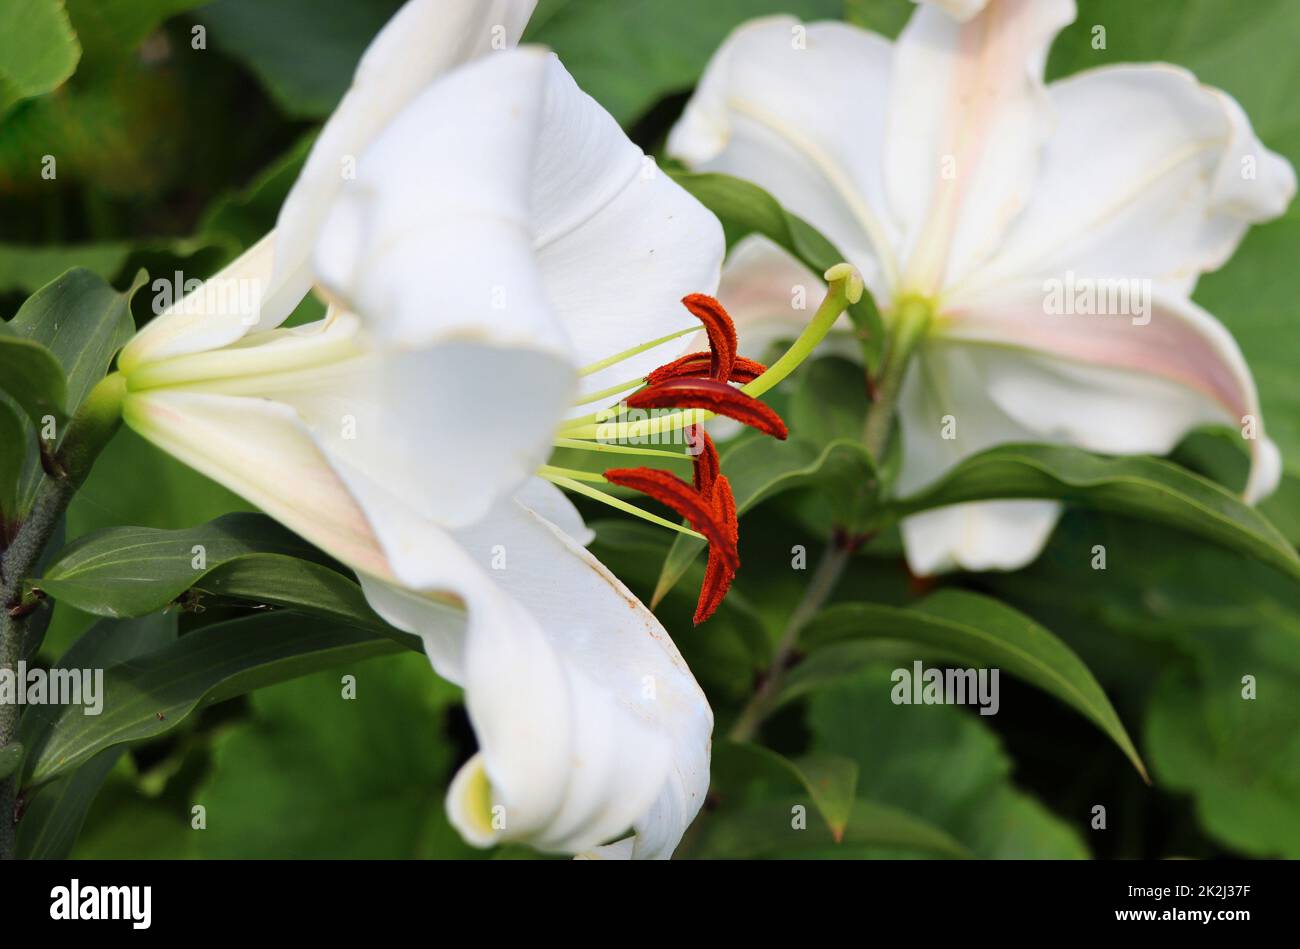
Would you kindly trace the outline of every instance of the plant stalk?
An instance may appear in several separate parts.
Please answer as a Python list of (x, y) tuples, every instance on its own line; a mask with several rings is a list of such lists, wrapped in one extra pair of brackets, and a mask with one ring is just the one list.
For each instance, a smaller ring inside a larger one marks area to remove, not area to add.
[[(38, 568), (43, 554), (73, 496), (89, 474), (96, 458), (121, 424), (121, 403), (126, 393), (125, 379), (115, 372), (97, 383), (73, 417), (45, 475), (39, 484), (33, 503), (22, 519), (11, 543), (0, 556), (0, 666), (15, 672), (23, 653), (29, 617), (34, 603), (25, 600), (23, 585)], [(16, 839), (16, 810), (19, 771), (0, 781), (0, 859), (10, 859), (14, 855)], [(0, 704), (0, 749), (12, 743), (17, 730), (20, 710), (16, 704)]]

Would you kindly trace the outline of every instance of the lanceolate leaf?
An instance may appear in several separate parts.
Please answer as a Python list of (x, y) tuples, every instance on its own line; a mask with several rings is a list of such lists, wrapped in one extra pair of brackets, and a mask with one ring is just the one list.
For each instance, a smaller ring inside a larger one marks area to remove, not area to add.
[[(734, 241), (751, 233), (761, 234), (785, 249), (818, 275), (847, 259), (823, 235), (802, 219), (788, 212), (765, 190), (754, 184), (725, 174), (674, 172), (673, 178), (720, 218), (727, 230), (729, 240)], [(870, 293), (865, 291), (860, 301), (847, 311), (863, 337), (864, 352), (869, 366), (875, 367), (883, 334), (880, 314)]]
[(1073, 447), (1028, 444), (1001, 446), (965, 459), (928, 490), (885, 506), (882, 513), (890, 520), (930, 509), (968, 501), (1014, 498), (1049, 498), (1176, 527), (1265, 562), (1300, 580), (1300, 558), (1293, 547), (1264, 516), (1226, 489), (1173, 463), (1147, 457), (1104, 458)]
[(966, 665), (997, 668), (1017, 676), (1069, 704), (1103, 730), (1117, 744), (1146, 780), (1146, 768), (1105, 693), (1081, 659), (1059, 639), (1025, 615), (989, 597), (958, 590), (942, 590), (907, 608), (865, 603), (843, 603), (830, 606), (813, 618), (800, 640), (809, 651), (834, 643), (858, 640), (900, 640), (917, 643)]
[(833, 755), (815, 754), (792, 760), (762, 746), (748, 743), (742, 744), (727, 742), (716, 749), (715, 754), (722, 753), (737, 759), (730, 766), (744, 766), (747, 760), (756, 769), (781, 772), (804, 787), (837, 842), (843, 838), (853, 807), (858, 777), (858, 764), (849, 758)]
[(13, 520), (17, 513), (17, 503), (18, 485), (25, 456), (24, 447), (27, 432), (20, 417), (7, 401), (0, 397), (0, 445), (6, 446), (0, 454), (0, 535), (3, 535), (5, 523)]
[(24, 726), (41, 732), (39, 739), (28, 742), (27, 785), (38, 785), (66, 773), (109, 747), (155, 736), (174, 727), (196, 709), (262, 687), (341, 664), (401, 650), (401, 646), (379, 634), (285, 609), (202, 627), (162, 649), (108, 668), (103, 675), (104, 703), (101, 715), (85, 715), (79, 706), (33, 706), (23, 721)]
[(0, 324), (0, 386), (23, 410), (36, 426), (40, 427), (43, 417), (48, 415), (59, 421), (63, 421), (66, 396), (66, 382), (62, 368), (53, 353), (39, 342), (18, 335), (11, 331), (6, 324)]
[[(19, 827), (18, 856), (31, 859), (63, 859), (70, 855), (88, 810), (124, 748), (119, 747), (105, 751), (46, 785), (30, 798)], [(175, 612), (126, 621), (100, 621), (69, 648), (56, 665), (57, 669), (101, 669), (143, 654), (164, 648), (176, 640), (177, 618)], [(22, 725), (23, 738), (30, 744), (44, 742), (54, 718), (41, 709), (25, 716)]]
[(88, 270), (76, 268), (66, 272), (30, 297), (8, 325), (17, 335), (41, 344), (54, 354), (62, 368), (67, 381), (65, 410), (72, 415), (93, 387), (106, 373), (116, 352), (129, 340), (135, 329), (129, 309), (129, 299), (143, 279), (143, 273), (129, 291), (120, 294), (100, 277)]
[(831, 832), (810, 822), (806, 829), (792, 829), (790, 810), (784, 803), (750, 805), (736, 812), (713, 818), (706, 827), (699, 854), (710, 858), (743, 859), (774, 857), (858, 856), (881, 849), (914, 853), (936, 858), (969, 859), (973, 853), (943, 829), (902, 809), (873, 801), (859, 799), (852, 802), (848, 823), (842, 838), (837, 842)]
[(52, 596), (88, 613), (109, 617), (142, 616), (167, 605), (220, 566), (244, 557), (273, 554), (289, 557), (317, 559), (320, 555), (302, 540), (263, 515), (238, 513), (223, 516), (196, 528), (172, 531), (135, 527), (111, 528), (84, 536), (66, 547), (33, 585)]
[[(135, 329), (129, 306), (130, 298), (143, 279), (143, 273), (126, 293), (118, 293), (98, 275), (79, 267), (68, 271), (29, 297), (5, 328), (11, 332), (0, 334), (0, 346), (25, 344), (24, 356), (35, 353), (45, 380), (41, 396), (46, 402), (57, 403), (49, 413), (59, 419), (72, 416), (93, 387), (105, 376), (117, 351), (129, 340)], [(29, 452), (19, 487), (19, 507), (25, 509), (41, 476), (37, 453)], [(34, 412), (29, 396), (14, 395), (45, 435), (40, 422), (46, 412)], [(5, 387), (9, 374), (6, 368), (0, 368), (0, 385)], [(54, 356), (55, 364), (39, 353), (37, 345)], [(59, 382), (52, 381), (53, 368), (60, 368)], [(62, 436), (64, 425), (56, 427), (56, 440)]]

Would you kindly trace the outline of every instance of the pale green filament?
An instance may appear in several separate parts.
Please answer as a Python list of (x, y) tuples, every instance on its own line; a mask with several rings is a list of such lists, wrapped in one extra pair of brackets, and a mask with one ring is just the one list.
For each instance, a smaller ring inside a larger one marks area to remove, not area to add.
[(701, 540), (706, 539), (703, 535), (693, 530), (646, 511), (616, 497), (582, 482), (556, 474), (547, 474), (544, 470), (540, 475), (555, 485), (592, 498), (617, 509), (648, 521), (655, 524)]

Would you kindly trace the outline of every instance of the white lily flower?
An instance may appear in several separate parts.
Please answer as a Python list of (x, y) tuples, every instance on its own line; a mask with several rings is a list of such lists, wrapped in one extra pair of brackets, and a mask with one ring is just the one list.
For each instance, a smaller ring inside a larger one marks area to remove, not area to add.
[[(384, 28), (364, 56), (353, 87), (325, 127), (272, 232), (211, 281), (145, 326), (118, 359), (128, 387), (122, 417), (145, 438), (242, 496), (357, 572), (370, 604), (393, 625), (421, 636), (435, 670), (461, 686), (480, 749), (452, 781), (446, 804), (453, 824), (474, 845), (520, 840), (549, 851), (579, 853), (635, 831), (602, 855), (668, 857), (700, 807), (708, 784), (712, 710), (670, 638), (652, 614), (582, 546), (592, 537), (567, 497), (536, 476), (579, 392), (582, 367), (597, 359), (639, 350), (607, 367), (614, 374), (647, 370), (683, 348), (637, 345), (695, 325), (678, 303), (684, 294), (716, 288), (723, 251), (721, 226), (667, 176), (645, 174), (646, 158), (544, 49), (491, 49), (503, 22), (513, 44), (533, 3), (413, 0)], [(323, 321), (293, 328), (277, 328), (314, 281), (335, 301)], [(209, 289), (243, 281), (260, 289), (248, 306), (225, 306)], [(352, 160), (355, 178), (339, 174)]]
[[(1044, 65), (1054, 36), (1076, 16), (1073, 0), (950, 2), (919, 5), (896, 43), (844, 23), (799, 24), (788, 16), (755, 20), (738, 28), (718, 50), (669, 141), (669, 151), (698, 170), (724, 172), (752, 180), (826, 234), (862, 273), (888, 322), (927, 318), (928, 331), (904, 379), (899, 405), (903, 450), (897, 492), (917, 492), (969, 454), (1010, 441), (1053, 441), (1108, 453), (1166, 453), (1195, 425), (1218, 422), (1241, 428), (1253, 455), (1247, 499), (1269, 494), (1281, 476), (1278, 451), (1263, 433), (1254, 381), (1230, 333), (1188, 298), (1200, 273), (1222, 266), (1251, 225), (1280, 215), (1296, 192), (1291, 165), (1259, 143), (1238, 103), (1177, 67), (1161, 64), (1102, 67), (1044, 85)], [(902, 530), (909, 564), (920, 575), (948, 569), (1018, 569), (1038, 555), (1060, 514), (1060, 505), (1046, 501), (998, 501), (957, 505), (907, 518)], [(745, 275), (775, 273), (753, 249), (723, 283), (728, 298), (747, 297), (751, 313), (768, 317), (791, 310), (789, 285), (760, 304), (762, 286)], [(1090, 305), (1108, 315), (1081, 315)]]

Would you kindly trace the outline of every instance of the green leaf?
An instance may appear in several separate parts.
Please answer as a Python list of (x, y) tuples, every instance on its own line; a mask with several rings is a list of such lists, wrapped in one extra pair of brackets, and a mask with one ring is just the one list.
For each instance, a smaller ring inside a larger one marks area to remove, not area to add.
[[(81, 708), (35, 706), (24, 716), (22, 733), (29, 748), (27, 784), (38, 785), (59, 776), (109, 747), (156, 736), (173, 728), (196, 709), (270, 685), (327, 668), (397, 651), (402, 648), (386, 636), (287, 610), (281, 610), (201, 627), (162, 649), (106, 669), (104, 676), (105, 707), (99, 716), (84, 716)], [(28, 742), (26, 728), (43, 730), (43, 741)]]
[[(125, 293), (119, 293), (97, 275), (80, 267), (66, 272), (28, 298), (0, 335), (0, 349), (7, 344), (15, 346), (11, 353), (19, 358), (36, 355), (24, 372), (30, 376), (38, 365), (42, 387), (38, 404), (30, 400), (24, 406), (40, 432), (41, 406), (50, 406), (50, 413), (61, 419), (73, 415), (94, 386), (105, 376), (117, 351), (132, 337), (135, 328), (128, 303), (143, 276)], [(29, 452), (20, 478), (17, 507), (25, 511), (42, 475), (37, 452)], [(12, 378), (8, 369), (0, 368), (0, 381)], [(57, 360), (54, 364), (36, 347), (42, 347)], [(62, 384), (54, 382), (54, 369), (59, 368)], [(24, 396), (13, 393), (21, 405)], [(58, 437), (66, 426), (58, 426)]]
[[(858, 797), (902, 810), (939, 828), (980, 858), (1082, 858), (1088, 855), (1078, 831), (1056, 817), (1010, 782), (1011, 762), (995, 734), (980, 717), (951, 705), (894, 705), (890, 697), (892, 685), (889, 665), (870, 668), (851, 681), (816, 693), (809, 700), (807, 722), (813, 751), (853, 758), (859, 765)], [(851, 818), (845, 839), (852, 836), (860, 818), (856, 813)], [(918, 849), (900, 843), (893, 852)]]
[[(75, 769), (40, 788), (30, 800), (19, 827), (18, 850), (20, 856), (31, 859), (64, 859), (70, 854), (89, 808), (124, 749), (119, 747), (102, 752)], [(70, 648), (53, 667), (69, 669), (98, 669), (160, 649), (175, 641), (177, 632), (176, 614), (172, 613), (125, 621), (101, 621)], [(45, 741), (53, 718), (37, 713), (25, 715), (22, 721), (22, 733), (29, 744)]]
[(42, 344), (54, 353), (67, 379), (66, 413), (73, 415), (92, 388), (107, 372), (116, 353), (134, 335), (135, 327), (129, 309), (130, 298), (144, 276), (126, 293), (116, 292), (104, 279), (85, 269), (74, 268), (55, 279), (28, 299), (8, 325), (19, 335)]
[(0, 390), (9, 395), (24, 411), (33, 424), (40, 427), (45, 416), (51, 416), (60, 422), (65, 418), (66, 382), (61, 365), (52, 352), (39, 342), (12, 333), (6, 324), (0, 325)]
[[(143, 615), (165, 607), (189, 590), (193, 594), (192, 605), (199, 605), (208, 596), (250, 601), (257, 604), (292, 608), (383, 634), (419, 652), (423, 648), (417, 638), (388, 626), (370, 607), (358, 582), (321, 560), (321, 554), (270, 519), (260, 514), (232, 513), (198, 527), (172, 531), (133, 527), (111, 528), (80, 538), (62, 551), (39, 580), (32, 583), (64, 604), (94, 615), (120, 617)], [(463, 613), (447, 605), (449, 621), (461, 621)], [(203, 548), (204, 565), (195, 568), (196, 548)]]
[(691, 855), (716, 859), (795, 858), (857, 858), (879, 856), (882, 851), (946, 859), (970, 859), (973, 855), (969, 849), (940, 827), (901, 808), (858, 798), (852, 802), (845, 831), (838, 841), (828, 829), (814, 825), (801, 829), (792, 826), (791, 807), (788, 803), (759, 802), (722, 815), (705, 817), (701, 842)]
[(1147, 771), (1113, 707), (1089, 669), (1069, 647), (1025, 615), (987, 596), (952, 589), (940, 591), (907, 608), (863, 603), (841, 603), (826, 608), (811, 621), (801, 638), (804, 649), (814, 650), (820, 646), (854, 640), (899, 639), (932, 647), (951, 659), (972, 665), (1003, 669), (1069, 704), (1099, 727), (1119, 746), (1145, 779)]
[(965, 459), (930, 488), (885, 507), (887, 518), (898, 518), (929, 509), (970, 501), (1012, 498), (1049, 498), (1175, 527), (1264, 562), (1294, 578), (1300, 579), (1300, 558), (1293, 547), (1264, 516), (1219, 485), (1167, 461), (1139, 456), (1107, 459), (1070, 446), (1003, 445)]
[[(796, 438), (781, 442), (766, 438), (742, 439), (721, 452), (721, 467), (731, 483), (739, 515), (775, 494), (816, 483), (824, 483), (833, 479), (869, 485), (873, 478), (872, 462), (865, 448), (855, 441), (838, 440), (821, 448)], [(683, 535), (677, 535), (665, 559), (652, 599), (652, 608), (673, 588), (693, 562), (707, 547), (706, 542)]]
[(208, 0), (67, 0), (68, 12), (85, 52), (84, 70), (96, 71), (132, 55), (143, 40), (165, 20), (175, 15), (203, 5)]
[(17, 771), (22, 761), (23, 755), (23, 746), (19, 743), (14, 742), (0, 748), (0, 780), (6, 779)]
[(750, 19), (771, 14), (791, 14), (808, 20), (839, 17), (843, 0), (711, 0), (707, 3), (687, 0), (541, 0), (523, 40), (552, 47), (580, 85), (626, 127), (663, 97), (691, 89), (721, 42), (733, 28)]
[(197, 18), (208, 29), (211, 41), (233, 58), (247, 65), (258, 77), (278, 106), (291, 118), (318, 118), (329, 113), (347, 88), (364, 49), (402, 4), (401, 0), (280, 0), (272, 5), (259, 0), (217, 0), (204, 8)]
[[(847, 259), (834, 245), (804, 220), (785, 210), (775, 198), (757, 185), (725, 174), (672, 172), (673, 178), (720, 218), (726, 227), (731, 243), (750, 233), (761, 234), (788, 251), (820, 277), (829, 268)], [(868, 365), (875, 367), (883, 334), (881, 317), (870, 292), (864, 291), (861, 300), (847, 309), (860, 335)]]
[(8, 0), (0, 9), (0, 117), (17, 101), (49, 92), (65, 82), (74, 72), (81, 54), (81, 49), (62, 3), (57, 0)]
[(801, 785), (808, 793), (837, 843), (842, 840), (852, 810), (858, 779), (858, 768), (856, 762), (843, 756), (814, 754), (792, 760), (759, 745), (725, 742), (715, 746), (714, 755), (727, 754), (741, 760), (749, 757), (757, 769), (781, 771)]
[[(1120, 687), (1145, 706), (1143, 746), (1157, 786), (1189, 797), (1204, 831), (1221, 845), (1260, 857), (1300, 857), (1300, 703), (1300, 587), (1266, 566), (1174, 531), (1086, 511), (1067, 516), (1043, 555), (1028, 570), (986, 578), (997, 594), (1040, 616), (1071, 641), (1116, 696)], [(1173, 841), (1169, 855), (1201, 855), (1194, 838), (1190, 844)], [(1106, 570), (1091, 569), (1092, 546), (1106, 547)], [(1246, 674), (1254, 677), (1254, 698), (1244, 695)]]
[[(208, 809), (209, 825), (198, 841), (200, 855), (208, 858), (375, 859), (485, 856), (462, 842), (447, 821), (442, 798), (457, 766), (458, 751), (449, 728), (459, 690), (434, 675), (425, 656), (408, 654), (374, 660), (265, 689), (250, 696), (252, 717), (225, 729), (213, 741), (211, 770), (193, 796)], [(345, 698), (340, 680), (343, 671), (355, 677), (355, 698)], [(322, 828), (337, 827), (341, 815), (346, 815), (347, 831), (322, 834)]]
[(112, 283), (125, 271), (129, 274), (128, 266), (155, 255), (185, 258), (211, 248), (211, 242), (201, 238), (178, 239), (102, 241), (93, 243), (28, 245), (11, 243), (0, 243), (0, 291), (17, 290), (27, 294), (32, 294), (75, 266), (84, 268)]
[(6, 447), (0, 454), (0, 536), (4, 536), (3, 525), (18, 516), (18, 489), (26, 454), (27, 432), (21, 418), (9, 402), (0, 398), (0, 444)]
[[(66, 544), (98, 530), (129, 525), (175, 530), (203, 523), (235, 510), (251, 511), (250, 504), (171, 457), (125, 427), (116, 434), (97, 460), (86, 482), (71, 501), (66, 517)], [(82, 634), (96, 619), (95, 615), (78, 610), (70, 602), (57, 602), (43, 649), (53, 657)], [(57, 556), (60, 546), (51, 547), (51, 556)]]
[(290, 558), (318, 559), (320, 554), (298, 537), (263, 515), (234, 513), (196, 528), (172, 531), (138, 527), (111, 528), (79, 538), (61, 551), (33, 586), (86, 612), (109, 617), (141, 616), (164, 607), (223, 564), (248, 556), (279, 555)]

